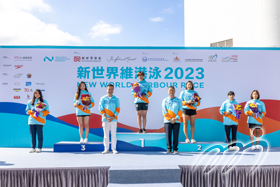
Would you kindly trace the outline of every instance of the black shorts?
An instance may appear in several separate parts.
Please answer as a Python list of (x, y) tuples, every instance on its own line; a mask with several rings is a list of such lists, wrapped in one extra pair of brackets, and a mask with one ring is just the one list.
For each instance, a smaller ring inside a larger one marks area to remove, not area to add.
[(76, 115), (76, 117), (86, 117), (91, 115)]
[(188, 109), (183, 109), (183, 114), (190, 116), (198, 114), (196, 112), (196, 110)]
[(250, 123), (248, 123), (249, 127), (249, 128), (253, 129), (251, 128), (256, 129), (261, 129), (262, 127), (262, 125)]
[(148, 110), (148, 103), (137, 103), (135, 104), (136, 108), (136, 111), (143, 110)]

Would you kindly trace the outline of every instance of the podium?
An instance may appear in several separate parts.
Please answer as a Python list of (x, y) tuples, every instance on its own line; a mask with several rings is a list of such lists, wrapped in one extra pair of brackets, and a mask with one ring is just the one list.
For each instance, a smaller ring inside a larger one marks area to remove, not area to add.
[(100, 152), (104, 151), (104, 149), (103, 142), (89, 142), (86, 144), (80, 144), (80, 142), (72, 142), (62, 141), (55, 144), (54, 145), (54, 152), (85, 152), (102, 151)]
[[(166, 151), (166, 133), (148, 133), (144, 134), (128, 133), (117, 133), (117, 150), (120, 151)], [(95, 151), (102, 152), (104, 149), (103, 142), (89, 142), (86, 144), (81, 144), (78, 142), (62, 142), (64, 141), (54, 144), (54, 152), (91, 152)], [(227, 147), (227, 144), (222, 142), (203, 142), (191, 143), (179, 142), (178, 149), (179, 152), (200, 152), (209, 151), (215, 148), (223, 149), (223, 148)]]

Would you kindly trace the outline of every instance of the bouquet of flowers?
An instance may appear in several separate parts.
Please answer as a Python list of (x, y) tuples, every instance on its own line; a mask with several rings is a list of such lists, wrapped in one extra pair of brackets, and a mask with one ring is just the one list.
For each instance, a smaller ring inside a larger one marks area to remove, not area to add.
[(254, 102), (255, 103), (251, 103), (250, 102), (249, 107), (254, 114), (256, 118), (257, 117), (258, 117), (260, 113), (258, 110), (258, 107), (256, 103)]
[(139, 83), (138, 82), (138, 81), (134, 83), (131, 83), (132, 88), (135, 93), (138, 97), (142, 98), (142, 95), (140, 89), (141, 91)]
[(234, 110), (236, 114), (236, 118), (239, 119), (240, 119), (241, 111), (242, 108), (241, 105), (237, 105), (233, 104)]
[(33, 113), (34, 117), (38, 117), (40, 112), (44, 109), (47, 105), (39, 100), (35, 106), (35, 109), (33, 109), (34, 113), (34, 115)]
[(78, 102), (77, 104), (79, 105), (77, 106), (82, 105), (83, 105), (83, 110), (84, 110), (88, 109), (85, 107), (88, 106), (91, 104), (91, 98), (90, 94), (81, 94), (81, 102), (83, 103)]
[(191, 100), (196, 101), (194, 102), (199, 102), (201, 99), (198, 95), (197, 93), (194, 93), (191, 98)]

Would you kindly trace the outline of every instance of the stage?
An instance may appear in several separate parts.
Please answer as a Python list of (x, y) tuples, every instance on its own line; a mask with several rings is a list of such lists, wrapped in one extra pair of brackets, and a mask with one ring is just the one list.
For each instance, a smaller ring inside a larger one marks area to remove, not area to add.
[[(109, 172), (109, 186), (128, 186), (136, 184), (143, 186), (181, 186), (180, 181), (183, 178), (180, 169), (185, 166), (189, 167), (198, 166), (211, 166), (215, 165), (220, 166), (229, 165), (233, 158), (233, 152), (227, 152), (227, 151), (218, 153), (214, 151), (206, 153), (188, 152), (182, 152), (178, 155), (172, 154), (166, 154), (163, 152), (121, 152), (118, 154), (114, 154), (110, 153), (102, 156), (101, 152), (85, 152), (59, 153), (53, 152), (53, 149), (49, 148), (44, 148), (42, 153), (28, 153), (29, 148), (0, 148), (1, 155), (0, 162), (0, 168), (2, 171), (8, 169), (53, 168), (71, 168), (110, 167)], [(280, 166), (280, 147), (272, 147), (268, 149), (264, 148), (263, 152), (248, 150), (244, 151), (245, 147), (235, 154), (235, 161), (234, 166), (239, 167), (258, 166), (262, 167), (263, 166)], [(280, 171), (275, 171), (279, 175)]]

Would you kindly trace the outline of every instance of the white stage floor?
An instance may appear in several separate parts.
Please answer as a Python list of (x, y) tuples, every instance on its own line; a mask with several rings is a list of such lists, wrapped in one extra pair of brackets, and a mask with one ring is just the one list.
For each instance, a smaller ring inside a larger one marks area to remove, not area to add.
[[(209, 155), (201, 155), (200, 153), (188, 152), (183, 152), (177, 155), (171, 154), (166, 154), (163, 152), (121, 152), (118, 154), (113, 154), (111, 153), (104, 155), (99, 152), (66, 153), (54, 153), (52, 148), (44, 149), (42, 153), (28, 153), (29, 148), (0, 148), (0, 168), (43, 168), (48, 167), (52, 168), (61, 167), (80, 167), (103, 166), (110, 166), (110, 170), (135, 170), (158, 169), (179, 169), (178, 165), (208, 165), (211, 159), (217, 160), (214, 165), (224, 165), (233, 160), (232, 153), (214, 155), (210, 153)], [(265, 148), (264, 152), (256, 151), (239, 151), (236, 155), (236, 160), (238, 160), (234, 165), (280, 165), (280, 148), (270, 148), (268, 153)], [(263, 158), (263, 160), (257, 161), (259, 158)], [(196, 162), (199, 158), (200, 162)]]

